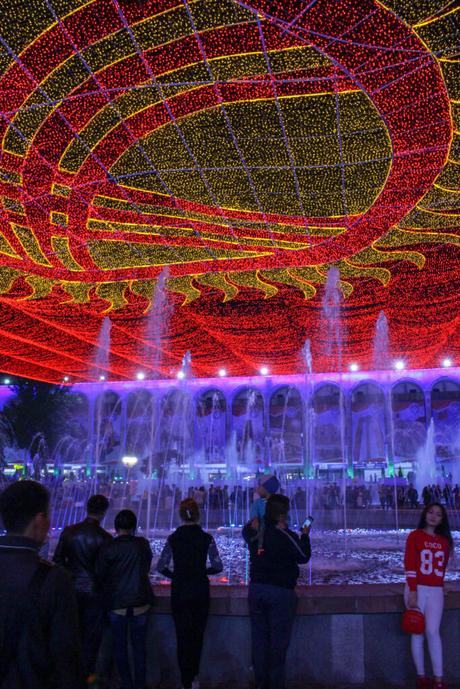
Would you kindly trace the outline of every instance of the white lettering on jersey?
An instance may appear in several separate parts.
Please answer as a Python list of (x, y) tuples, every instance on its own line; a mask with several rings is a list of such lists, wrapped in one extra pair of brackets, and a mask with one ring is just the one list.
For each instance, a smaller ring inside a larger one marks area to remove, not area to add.
[(434, 573), (436, 576), (443, 577), (443, 573), (445, 557), (444, 551), (438, 551), (433, 554), (433, 550), (425, 549), (420, 552), (420, 570), (422, 574), (427, 575)]

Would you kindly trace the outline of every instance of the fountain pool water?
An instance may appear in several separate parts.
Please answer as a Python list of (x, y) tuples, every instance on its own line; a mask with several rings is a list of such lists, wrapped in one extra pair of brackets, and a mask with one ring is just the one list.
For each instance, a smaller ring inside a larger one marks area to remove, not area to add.
[[(343, 530), (321, 530), (311, 531), (312, 557), (309, 565), (300, 566), (299, 586), (334, 584), (403, 584), (405, 580), (403, 565), (404, 545), (410, 530), (381, 530), (359, 529), (348, 530), (347, 539), (347, 551), (343, 547)], [(211, 578), (214, 585), (244, 585), (248, 584), (247, 548), (241, 536), (241, 529), (220, 528), (210, 530), (214, 537), (224, 566), (223, 572), (217, 577)], [(169, 584), (156, 570), (156, 564), (171, 529), (157, 530), (149, 539), (154, 556), (151, 573), (152, 582), (156, 584)], [(455, 547), (448, 566), (446, 581), (460, 581), (460, 531), (452, 531)], [(54, 528), (51, 538), (51, 554), (56, 546), (60, 531)], [(141, 529), (138, 535), (145, 535)]]

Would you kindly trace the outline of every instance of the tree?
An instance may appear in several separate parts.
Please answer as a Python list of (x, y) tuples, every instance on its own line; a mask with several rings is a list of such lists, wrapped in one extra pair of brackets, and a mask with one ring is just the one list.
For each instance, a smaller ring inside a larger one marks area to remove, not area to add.
[(28, 449), (34, 439), (38, 434), (42, 434), (47, 445), (52, 451), (67, 426), (71, 395), (68, 387), (51, 385), (43, 382), (27, 380), (20, 380), (9, 387), (15, 394), (5, 405), (2, 414), (9, 426), (13, 429), (18, 447), (22, 449)]

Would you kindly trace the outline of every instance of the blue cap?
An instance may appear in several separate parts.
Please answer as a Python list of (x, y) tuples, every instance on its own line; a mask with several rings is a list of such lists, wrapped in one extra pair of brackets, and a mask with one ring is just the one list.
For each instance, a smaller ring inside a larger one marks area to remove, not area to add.
[(275, 475), (267, 475), (262, 477), (258, 485), (265, 487), (264, 488), (268, 493), (273, 494), (277, 493), (280, 487), (280, 483)]

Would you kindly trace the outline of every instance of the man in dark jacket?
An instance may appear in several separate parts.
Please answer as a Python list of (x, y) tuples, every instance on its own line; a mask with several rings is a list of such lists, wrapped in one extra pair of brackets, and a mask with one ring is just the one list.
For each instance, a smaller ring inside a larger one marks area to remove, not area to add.
[(308, 563), (311, 553), (309, 534), (309, 527), (303, 528), (301, 537), (288, 529), (289, 498), (282, 495), (272, 495), (267, 500), (265, 516), (265, 526), (262, 544), (259, 542), (257, 530), (249, 523), (243, 528), (243, 536), (249, 547), (250, 555), (250, 581), (248, 599), (251, 622), (253, 663), (257, 689), (284, 689), (286, 656), (294, 620), (297, 600), (294, 589), (299, 575), (299, 565)]
[[(114, 654), (124, 689), (144, 689), (146, 669), (146, 632), (149, 610), (154, 601), (154, 596), (149, 578), (149, 574), (152, 558), (152, 552), (147, 539), (135, 536), (137, 521), (135, 514), (129, 510), (123, 510), (115, 517), (115, 526), (117, 537), (104, 545), (100, 550), (96, 565), (96, 571), (101, 584), (105, 605), (108, 612), (111, 625), (114, 645)], [(134, 683), (130, 669), (128, 639), (130, 635), (134, 665)]]
[(22, 481), (11, 484), (0, 496), (0, 513), (7, 535), (0, 537), (0, 688), (5, 689), (78, 689), (84, 686), (80, 663), (77, 608), (74, 590), (69, 575), (61, 568), (39, 559), (38, 550), (45, 539), (49, 528), (49, 493), (44, 487), (33, 481)]
[(72, 575), (77, 597), (85, 677), (94, 674), (103, 631), (104, 612), (100, 594), (97, 590), (95, 570), (96, 560), (101, 546), (113, 538), (100, 525), (109, 506), (109, 502), (104, 495), (92, 495), (87, 502), (87, 516), (85, 520), (77, 524), (66, 527), (61, 534), (53, 559), (55, 563), (63, 566)]

